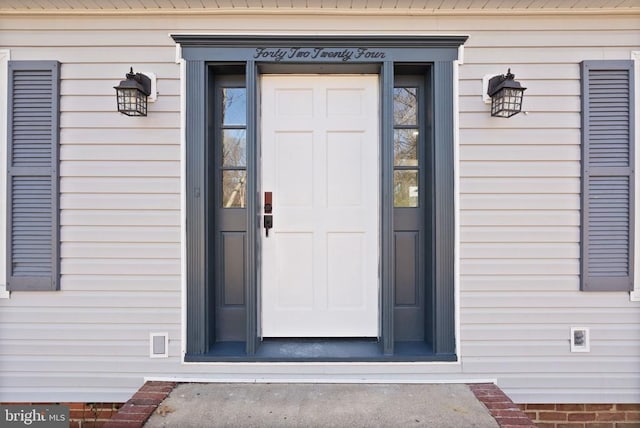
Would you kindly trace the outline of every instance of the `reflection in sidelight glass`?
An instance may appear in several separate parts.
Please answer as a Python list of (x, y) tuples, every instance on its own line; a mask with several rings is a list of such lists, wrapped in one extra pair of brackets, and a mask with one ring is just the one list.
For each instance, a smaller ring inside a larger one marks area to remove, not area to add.
[(246, 166), (246, 129), (223, 129), (223, 166), (242, 167)]
[(222, 91), (223, 99), (222, 122), (223, 126), (238, 125), (246, 125), (246, 88), (223, 88)]
[(396, 170), (394, 173), (394, 207), (418, 207), (419, 196), (418, 181), (418, 170)]
[(222, 122), (219, 137), (223, 140), (221, 145), (222, 151), (221, 156), (218, 162), (222, 171), (221, 190), (222, 195), (221, 200), (223, 208), (246, 208), (246, 153), (247, 147), (246, 126), (246, 113), (247, 107), (246, 88), (240, 87), (221, 87), (221, 116)]
[(394, 89), (394, 125), (417, 125), (417, 88), (413, 87), (398, 87)]
[(394, 166), (417, 166), (418, 164), (417, 150), (418, 132), (417, 128), (408, 129), (394, 129)]
[(246, 203), (246, 170), (226, 170), (222, 172), (222, 200), (224, 208), (244, 208)]
[(420, 128), (418, 121), (419, 110), (418, 87), (394, 87), (394, 207), (401, 208), (414, 208), (419, 206), (419, 176), (420, 164), (419, 160)]

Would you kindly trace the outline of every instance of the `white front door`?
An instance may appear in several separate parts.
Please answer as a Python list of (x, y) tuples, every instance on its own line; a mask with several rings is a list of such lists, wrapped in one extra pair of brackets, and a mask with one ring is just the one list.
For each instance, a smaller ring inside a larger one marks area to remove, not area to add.
[(263, 192), (272, 192), (273, 227), (268, 233), (262, 228), (261, 328), (263, 337), (378, 337), (378, 268), (379, 168), (378, 77), (373, 75), (265, 75), (262, 79), (261, 120), (262, 125), (261, 182)]

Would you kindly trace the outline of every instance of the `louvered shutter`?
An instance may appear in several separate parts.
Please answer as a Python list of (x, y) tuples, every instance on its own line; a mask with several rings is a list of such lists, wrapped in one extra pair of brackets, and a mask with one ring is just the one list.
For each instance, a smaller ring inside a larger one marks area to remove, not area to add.
[(633, 61), (585, 61), (581, 63), (582, 81), (582, 286), (583, 291), (628, 291), (633, 289), (634, 188), (633, 81)]
[(8, 80), (8, 177), (7, 230), (8, 246), (7, 282), (9, 291), (36, 291), (55, 290), (59, 288), (58, 273), (58, 180), (59, 76), (59, 63), (54, 61), (10, 61)]

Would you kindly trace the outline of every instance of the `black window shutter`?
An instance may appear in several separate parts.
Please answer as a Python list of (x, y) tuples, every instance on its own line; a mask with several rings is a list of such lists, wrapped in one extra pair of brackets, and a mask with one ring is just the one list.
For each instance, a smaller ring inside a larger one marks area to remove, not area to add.
[(43, 291), (59, 289), (58, 177), (59, 103), (59, 74), (60, 66), (57, 61), (9, 61), (8, 78), (8, 135), (7, 242), (7, 286), (10, 291)]
[(631, 291), (633, 286), (634, 192), (634, 120), (633, 95), (633, 61), (585, 61), (581, 63), (582, 91), (582, 248), (581, 260), (582, 291)]

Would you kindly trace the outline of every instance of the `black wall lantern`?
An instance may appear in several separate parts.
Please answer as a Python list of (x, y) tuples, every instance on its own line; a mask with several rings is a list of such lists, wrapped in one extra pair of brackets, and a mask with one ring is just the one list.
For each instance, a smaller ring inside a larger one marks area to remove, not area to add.
[(523, 95), (526, 88), (522, 87), (520, 82), (514, 80), (514, 76), (509, 69), (506, 75), (498, 75), (491, 78), (488, 83), (487, 93), (491, 99), (491, 116), (508, 118), (521, 112)]
[(143, 73), (134, 73), (132, 66), (130, 72), (126, 74), (126, 79), (121, 81), (119, 85), (114, 87), (116, 90), (118, 111), (129, 116), (147, 116), (147, 99), (151, 92), (151, 79)]

